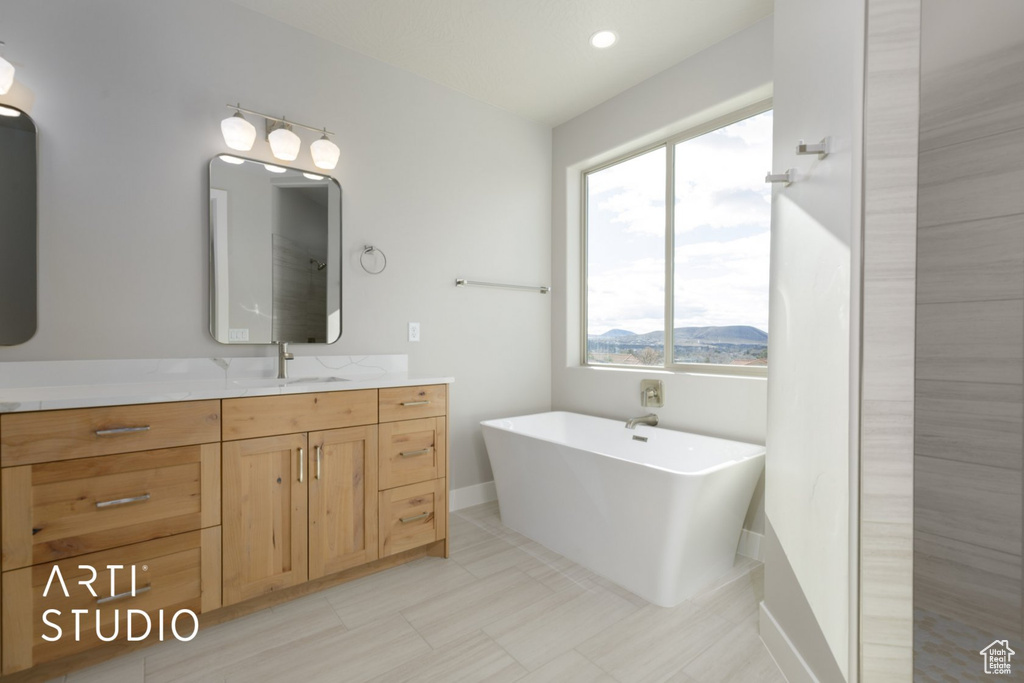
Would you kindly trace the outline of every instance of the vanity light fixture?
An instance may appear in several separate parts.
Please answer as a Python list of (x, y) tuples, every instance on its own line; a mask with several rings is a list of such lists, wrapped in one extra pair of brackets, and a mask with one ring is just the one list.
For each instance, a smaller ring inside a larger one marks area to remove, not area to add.
[(240, 108), (236, 107), (235, 114), (221, 121), (222, 134), (228, 147), (241, 151), (247, 151), (251, 150), (255, 140), (256, 134), (255, 126), (246, 120), (242, 114)]
[[(8, 93), (13, 84), (15, 72), (14, 66), (0, 55), (0, 95), (4, 95)], [(0, 47), (6, 43), (0, 41)]]
[(21, 116), (21, 112), (19, 110), (3, 106), (0, 106), (0, 116), (9, 117), (13, 118)]
[(288, 170), (282, 167), (270, 164), (264, 164), (265, 168), (269, 171), (273, 173), (284, 173)]
[(592, 46), (599, 49), (603, 49), (609, 47), (615, 43), (617, 39), (617, 35), (613, 31), (607, 30), (602, 30), (593, 34), (590, 39), (590, 42)]
[[(292, 121), (243, 108), (239, 104), (226, 106), (236, 110), (236, 114), (221, 122), (226, 144), (234, 149), (249, 150), (255, 137), (255, 129), (244, 118), (242, 113), (261, 117), (265, 119), (266, 139), (270, 143), (271, 151), (276, 158), (285, 161), (294, 161), (298, 156), (302, 142), (300, 138), (292, 129), (297, 127), (321, 133), (321, 137), (310, 145), (310, 152), (315, 165), (319, 168), (328, 170), (336, 168), (340, 155), (340, 149), (330, 138), (333, 134), (325, 128), (316, 128)], [(229, 128), (242, 127), (239, 121), (253, 128), (253, 137), (247, 148), (235, 147), (229, 137)]]
[(308, 179), (316, 181), (323, 180), (324, 176), (319, 175), (306, 172), (303, 172), (303, 176)]
[(244, 159), (235, 156), (224, 154), (218, 156), (223, 161), (230, 164), (239, 165), (245, 163)]

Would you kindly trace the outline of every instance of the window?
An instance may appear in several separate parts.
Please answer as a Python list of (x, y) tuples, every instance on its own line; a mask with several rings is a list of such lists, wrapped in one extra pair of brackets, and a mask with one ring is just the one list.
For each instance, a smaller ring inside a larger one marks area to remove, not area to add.
[(647, 366), (677, 368), (693, 364), (731, 369), (767, 366), (769, 249), (771, 188), (764, 183), (764, 172), (771, 167), (772, 112), (768, 110), (694, 136), (676, 138), (584, 174), (585, 363), (591, 365)]

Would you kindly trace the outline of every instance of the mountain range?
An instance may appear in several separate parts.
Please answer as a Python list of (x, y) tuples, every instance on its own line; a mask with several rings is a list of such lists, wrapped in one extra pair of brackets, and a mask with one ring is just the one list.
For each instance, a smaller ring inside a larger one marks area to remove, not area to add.
[[(744, 325), (730, 326), (680, 327), (673, 330), (675, 345), (719, 344), (767, 345), (768, 334), (756, 327)], [(664, 332), (660, 330), (646, 333), (637, 333), (620, 329), (612, 329), (600, 335), (588, 335), (591, 340), (602, 340), (627, 345), (662, 346), (664, 341)]]

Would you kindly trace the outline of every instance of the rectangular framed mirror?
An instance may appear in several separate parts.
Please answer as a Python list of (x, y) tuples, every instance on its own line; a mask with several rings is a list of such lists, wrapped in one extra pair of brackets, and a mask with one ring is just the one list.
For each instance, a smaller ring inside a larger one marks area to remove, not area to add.
[(35, 124), (25, 112), (7, 105), (0, 105), (0, 345), (14, 345), (26, 342), (35, 334), (37, 327), (37, 133)]
[(317, 173), (222, 154), (211, 160), (209, 167), (209, 194), (211, 255), (210, 330), (216, 341), (227, 344), (334, 343), (341, 335), (341, 187), (334, 178)]

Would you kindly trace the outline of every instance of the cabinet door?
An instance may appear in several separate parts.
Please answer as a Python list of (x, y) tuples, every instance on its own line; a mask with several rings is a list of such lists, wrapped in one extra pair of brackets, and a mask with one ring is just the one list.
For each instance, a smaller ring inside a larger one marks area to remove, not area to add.
[(372, 561), (378, 557), (377, 524), (377, 425), (310, 433), (309, 526), (309, 577), (313, 579)]
[(308, 459), (306, 434), (297, 434), (223, 443), (223, 485), (223, 604), (228, 605), (305, 582), (307, 578), (307, 495)]

